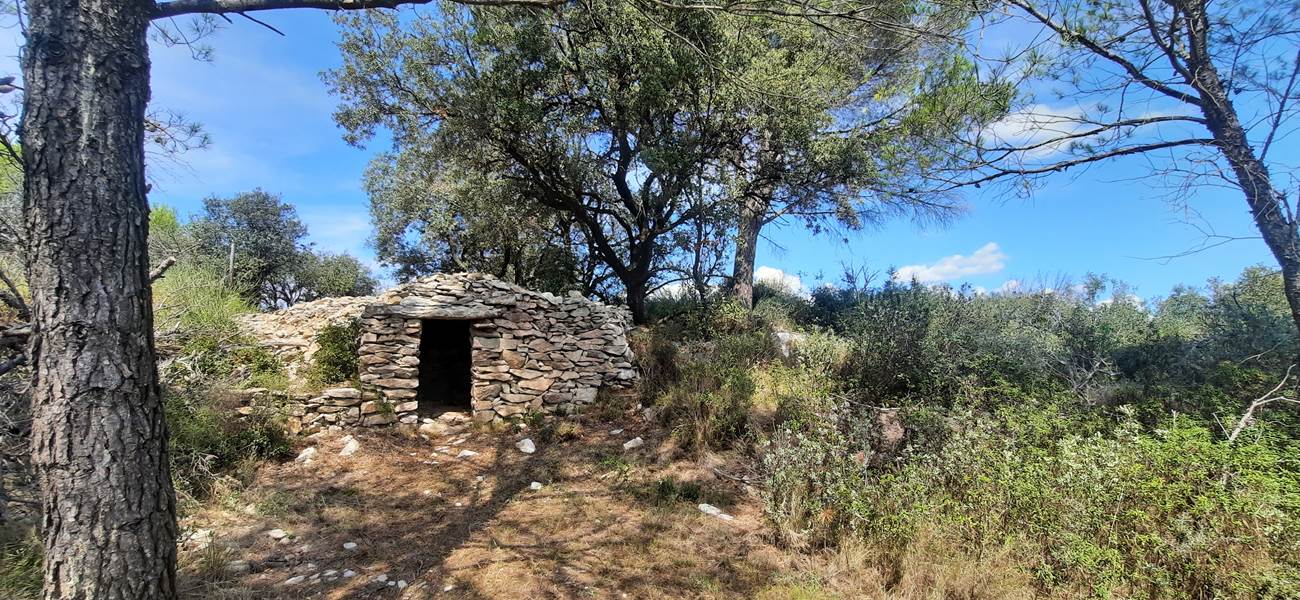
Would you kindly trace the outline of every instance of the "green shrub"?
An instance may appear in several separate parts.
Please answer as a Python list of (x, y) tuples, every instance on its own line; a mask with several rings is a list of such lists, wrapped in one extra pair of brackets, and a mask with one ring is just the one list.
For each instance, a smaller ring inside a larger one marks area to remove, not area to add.
[(661, 398), (660, 403), (665, 419), (672, 424), (674, 434), (688, 450), (726, 449), (745, 434), (755, 385), (746, 369), (709, 362), (695, 362), (683, 367), (679, 381)]
[(629, 343), (636, 359), (640, 374), (640, 390), (643, 397), (650, 401), (659, 396), (679, 378), (678, 363), (679, 358), (677, 345), (659, 330), (632, 331), (629, 335)]
[(309, 383), (319, 386), (325, 386), (354, 380), (358, 375), (358, 355), (360, 336), (360, 320), (353, 319), (343, 323), (330, 324), (322, 329), (316, 337), (317, 350), (314, 354), (308, 374)]
[(269, 349), (252, 343), (241, 337), (216, 338), (208, 335), (195, 335), (186, 340), (175, 360), (169, 363), (169, 369), (163, 374), (175, 383), (190, 386), (210, 386), (218, 384), (231, 388), (248, 387), (261, 387), (280, 390), (286, 389), (289, 383), (283, 364)]
[(170, 433), (170, 453), (173, 477), (178, 491), (185, 496), (199, 498), (211, 495), (217, 488), (222, 478), (246, 461), (270, 458), (283, 458), (291, 455), (291, 444), (274, 407), (256, 406), (251, 414), (234, 419), (236, 406), (217, 389), (193, 387), (181, 388), (164, 386), (164, 405)]
[(216, 269), (190, 264), (180, 264), (166, 271), (165, 276), (154, 283), (152, 287), (155, 311), (155, 327), (161, 334), (178, 335), (184, 338), (205, 337), (220, 340), (228, 339), (237, 329), (235, 320), (238, 315), (253, 312), (254, 308), (235, 290), (226, 285), (224, 276)]
[(702, 495), (701, 487), (698, 482), (689, 481), (681, 482), (672, 477), (665, 477), (656, 481), (653, 488), (653, 501), (659, 505), (668, 505), (680, 502), (697, 503), (701, 501)]
[[(827, 421), (776, 438), (766, 453), (768, 518), (789, 538), (804, 542), (830, 544), (852, 535), (900, 555), (924, 536), (932, 553), (936, 536), (954, 551), (1015, 547), (1024, 568), (1048, 594), (1156, 597), (1289, 597), (1300, 589), (1300, 563), (1295, 552), (1300, 539), (1296, 510), (1300, 505), (1300, 478), (1263, 444), (1233, 448), (1215, 440), (1209, 431), (1184, 419), (1173, 420), (1157, 433), (1146, 434), (1132, 421), (1110, 434), (1024, 435), (1019, 423), (968, 415), (939, 450), (912, 456), (900, 469), (870, 470), (854, 459), (855, 445)], [(1059, 418), (1049, 410), (1042, 419)]]

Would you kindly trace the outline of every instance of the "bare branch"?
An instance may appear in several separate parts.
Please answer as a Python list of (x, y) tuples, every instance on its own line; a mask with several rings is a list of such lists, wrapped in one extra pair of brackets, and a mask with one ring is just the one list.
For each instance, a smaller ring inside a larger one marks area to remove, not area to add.
[(165, 259), (154, 269), (149, 274), (149, 282), (151, 283), (163, 277), (166, 271), (177, 262), (176, 258), (173, 256)]
[(951, 189), (972, 186), (977, 187), (981, 184), (1011, 176), (1021, 176), (1038, 175), (1056, 172), (1061, 172), (1073, 167), (1122, 156), (1140, 154), (1147, 152), (1182, 146), (1197, 145), (1212, 145), (1215, 140), (1206, 138), (1195, 138), (1173, 141), (1122, 147), (1109, 151), (1081, 157), (1073, 160), (1062, 161), (1039, 167), (1012, 169), (997, 168), (997, 172), (975, 179), (953, 183)]
[(1277, 386), (1251, 403), (1228, 436), (1227, 440), (1230, 445), (1254, 420), (1254, 412), (1258, 409), (1275, 402), (1282, 402), (1300, 404), (1298, 400), (1283, 395), (1279, 396), (1273, 396), (1290, 381), (1292, 371), (1297, 365), (1293, 364), (1288, 367), (1284, 376)]
[(1197, 97), (1170, 87), (1164, 83), (1151, 78), (1140, 68), (1132, 62), (1101, 45), (1086, 35), (1068, 28), (1065, 24), (1057, 22), (1024, 0), (1011, 0), (1013, 4), (1047, 27), (1056, 32), (1063, 41), (1079, 43), (1095, 54), (1123, 68), (1134, 80), (1155, 91), (1167, 96), (1198, 107), (1202, 105), (1202, 101)]

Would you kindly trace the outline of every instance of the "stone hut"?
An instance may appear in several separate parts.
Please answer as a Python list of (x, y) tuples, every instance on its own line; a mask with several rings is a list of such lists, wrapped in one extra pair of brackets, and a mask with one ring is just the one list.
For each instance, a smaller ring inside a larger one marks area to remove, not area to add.
[(314, 357), (316, 334), (327, 325), (358, 319), (360, 330), (358, 388), (333, 388), (300, 400), (293, 410), (305, 429), (315, 429), (324, 424), (352, 425), (413, 424), (450, 410), (470, 412), (476, 421), (485, 422), (531, 412), (569, 414), (595, 401), (601, 388), (628, 388), (637, 378), (626, 336), (631, 320), (626, 309), (590, 301), (574, 292), (564, 296), (530, 291), (484, 274), (439, 274), (403, 284), (374, 297), (334, 298), (299, 304), (276, 312), (250, 316), (242, 323), (251, 334), (283, 358), (295, 378)]

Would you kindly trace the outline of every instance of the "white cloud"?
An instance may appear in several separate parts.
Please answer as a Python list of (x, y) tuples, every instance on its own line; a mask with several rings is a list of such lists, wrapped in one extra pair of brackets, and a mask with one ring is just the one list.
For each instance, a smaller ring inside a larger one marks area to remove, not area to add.
[(1067, 151), (1072, 140), (1051, 140), (1083, 131), (1086, 126), (1081, 121), (1085, 112), (1077, 106), (1056, 108), (1040, 104), (1033, 104), (1022, 108), (983, 129), (980, 133), (986, 137), (986, 143), (1016, 147), (1037, 146), (1018, 154), (1022, 159), (1043, 159)]
[(989, 242), (968, 256), (959, 254), (945, 257), (929, 265), (920, 264), (903, 266), (896, 270), (893, 277), (895, 281), (910, 281), (914, 279), (922, 283), (949, 281), (967, 276), (997, 273), (1004, 269), (1007, 257), (996, 243)]
[(999, 293), (1009, 294), (1019, 292), (1022, 286), (1020, 281), (1016, 279), (1009, 279), (1002, 284), (998, 289)]
[(691, 295), (693, 292), (688, 282), (684, 281), (675, 281), (666, 284), (660, 287), (650, 294), (651, 298), (664, 300), (681, 299)]
[(765, 282), (800, 295), (807, 295), (808, 291), (802, 282), (799, 276), (787, 273), (780, 269), (768, 266), (760, 266), (756, 269), (754, 278), (756, 282)]

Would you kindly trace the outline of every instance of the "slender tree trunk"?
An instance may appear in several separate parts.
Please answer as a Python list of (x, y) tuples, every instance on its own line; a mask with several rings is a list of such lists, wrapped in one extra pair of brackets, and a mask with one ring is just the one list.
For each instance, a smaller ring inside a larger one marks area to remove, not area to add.
[(45, 599), (167, 599), (175, 597), (175, 510), (152, 336), (151, 294), (148, 279), (146, 183), (144, 179), (143, 122), (149, 94), (146, 31), (154, 3), (143, 0), (32, 0), (27, 3), (30, 29), (23, 64), (26, 91), (23, 124), (25, 219), (31, 245), (27, 268), (32, 297), (33, 331), (30, 354), (34, 371), (32, 459), (43, 501)]
[(1263, 239), (1281, 268), (1286, 296), (1296, 328), (1300, 332), (1300, 235), (1294, 215), (1288, 212), (1281, 192), (1274, 187), (1268, 168), (1254, 151), (1216, 68), (1205, 50), (1206, 39), (1203, 34), (1209, 26), (1204, 17), (1204, 5), (1200, 4), (1200, 11), (1192, 19), (1201, 35), (1192, 35), (1189, 39), (1195, 75), (1193, 85), (1200, 94), (1202, 114), (1219, 150), (1226, 159), (1245, 197), (1253, 219)]
[(765, 196), (762, 198), (746, 197), (740, 207), (737, 224), (736, 248), (732, 272), (731, 291), (732, 298), (747, 308), (753, 308), (753, 289), (757, 248), (759, 237), (767, 215), (768, 204)]

